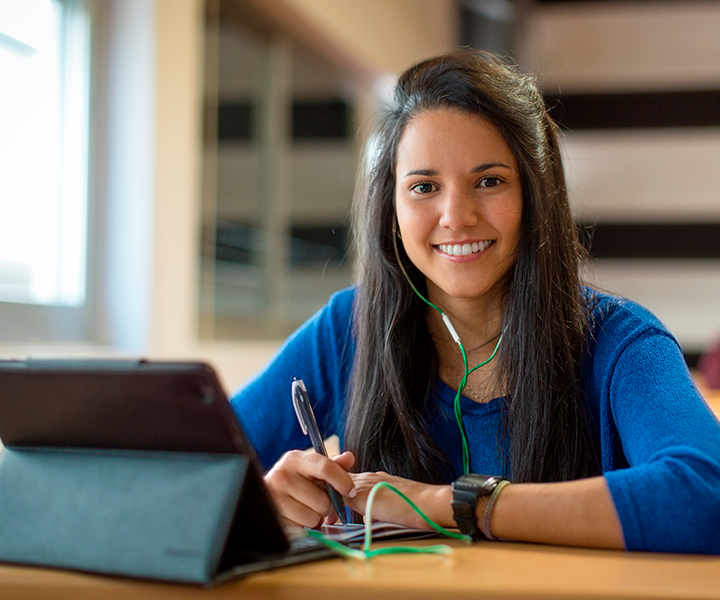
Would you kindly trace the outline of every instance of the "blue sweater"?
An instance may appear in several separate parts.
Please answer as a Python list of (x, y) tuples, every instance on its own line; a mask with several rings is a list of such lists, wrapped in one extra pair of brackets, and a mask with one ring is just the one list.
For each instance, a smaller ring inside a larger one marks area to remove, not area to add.
[[(622, 527), (627, 549), (720, 554), (720, 425), (695, 388), (676, 341), (651, 313), (630, 301), (598, 293), (591, 326), (589, 351), (582, 370), (582, 386), (601, 451), (602, 466)], [(341, 291), (286, 341), (266, 367), (230, 400), (265, 468), (270, 468), (286, 450), (308, 448), (308, 438), (302, 434), (292, 408), (290, 392), (292, 377), (303, 378), (315, 408), (319, 427), (324, 435), (338, 434), (342, 440), (344, 410), (355, 349), (352, 328), (353, 289)], [(471, 472), (500, 475), (502, 468), (497, 446), (502, 398), (482, 405), (462, 396), (462, 412), (470, 447)], [(454, 391), (439, 380), (436, 391), (438, 401), (435, 413), (428, 415), (428, 428), (450, 461), (458, 477), (462, 472), (461, 442), (453, 411)]]

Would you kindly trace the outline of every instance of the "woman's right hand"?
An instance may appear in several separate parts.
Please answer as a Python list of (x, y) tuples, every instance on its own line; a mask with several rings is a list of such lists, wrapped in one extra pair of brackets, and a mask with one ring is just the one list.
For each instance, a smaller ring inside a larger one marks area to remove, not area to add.
[(285, 453), (265, 476), (265, 482), (268, 487), (281, 517), (286, 525), (316, 528), (327, 518), (329, 522), (335, 522), (337, 517), (324, 485), (328, 484), (335, 488), (343, 497), (354, 498), (357, 494), (353, 481), (348, 472), (356, 460), (352, 452), (345, 452), (331, 459), (311, 450), (307, 451), (294, 450)]

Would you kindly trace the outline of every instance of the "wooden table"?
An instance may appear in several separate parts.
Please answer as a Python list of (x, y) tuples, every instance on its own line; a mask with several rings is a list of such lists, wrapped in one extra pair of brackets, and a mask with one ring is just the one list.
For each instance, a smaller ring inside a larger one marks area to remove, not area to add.
[(720, 599), (720, 556), (694, 556), (574, 549), (527, 544), (492, 542), (467, 543), (448, 541), (456, 549), (451, 556), (401, 555), (377, 557), (366, 563), (340, 559), (332, 559), (261, 573), (208, 588), (140, 581), (26, 567), (0, 566), (0, 596), (3, 600), (26, 599), (79, 600), (92, 599), (212, 599), (217, 598), (256, 599), (339, 600), (366, 599), (421, 600), (425, 598), (479, 598), (496, 599), (519, 598), (548, 599), (579, 598), (608, 599)]

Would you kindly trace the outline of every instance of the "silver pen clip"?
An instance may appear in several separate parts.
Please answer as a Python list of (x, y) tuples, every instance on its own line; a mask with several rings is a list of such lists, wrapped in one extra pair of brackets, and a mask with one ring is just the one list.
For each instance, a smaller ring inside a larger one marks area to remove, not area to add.
[(292, 383), (292, 389), (291, 387), (293, 405), (296, 415), (304, 435), (308, 435), (308, 429), (304, 414), (301, 408), (300, 404), (302, 401), (302, 392), (307, 392), (303, 381), (299, 379), (294, 379)]

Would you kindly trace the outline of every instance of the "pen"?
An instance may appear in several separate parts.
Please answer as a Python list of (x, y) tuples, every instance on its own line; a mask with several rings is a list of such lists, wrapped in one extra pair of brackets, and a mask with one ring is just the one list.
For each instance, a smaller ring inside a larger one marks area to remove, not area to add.
[[(309, 400), (306, 387), (301, 379), (294, 378), (292, 385), (292, 399), (294, 408), (303, 433), (309, 435), (314, 449), (318, 453), (328, 457), (323, 440), (319, 431), (312, 407)], [(327, 484), (327, 490), (334, 508), (343, 524), (347, 526), (347, 520), (345, 506), (341, 496), (331, 485)]]

